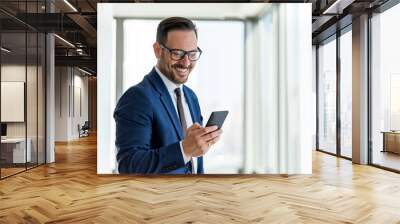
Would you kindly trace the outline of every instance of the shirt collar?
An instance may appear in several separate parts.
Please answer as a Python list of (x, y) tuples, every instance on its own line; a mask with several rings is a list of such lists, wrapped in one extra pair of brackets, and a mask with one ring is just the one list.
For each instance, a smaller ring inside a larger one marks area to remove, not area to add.
[(168, 79), (157, 67), (156, 65), (155, 68), (155, 69), (158, 74), (167, 88), (168, 91), (171, 95), (175, 95), (175, 92), (174, 92), (176, 88), (180, 88), (182, 93), (182, 84), (177, 84)]

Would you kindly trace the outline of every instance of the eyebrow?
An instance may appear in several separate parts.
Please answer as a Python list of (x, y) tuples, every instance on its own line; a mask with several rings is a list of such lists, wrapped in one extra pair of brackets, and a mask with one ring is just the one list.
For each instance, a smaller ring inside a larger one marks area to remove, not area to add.
[(198, 47), (196, 47), (196, 49), (185, 51), (187, 50), (176, 48), (169, 48), (172, 50), (181, 50), (187, 52), (198, 51)]
[(188, 52), (194, 51), (198, 51), (199, 47), (197, 46), (195, 49), (186, 51), (186, 50), (183, 49), (170, 47), (165, 44), (163, 44), (164, 46), (172, 50), (182, 50)]

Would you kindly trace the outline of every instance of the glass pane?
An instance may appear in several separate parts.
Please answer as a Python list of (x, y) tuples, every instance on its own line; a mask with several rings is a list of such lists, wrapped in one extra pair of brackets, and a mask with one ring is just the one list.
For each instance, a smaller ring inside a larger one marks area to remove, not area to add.
[(340, 36), (340, 54), (341, 72), (340, 103), (340, 107), (341, 113), (340, 117), (341, 121), (341, 155), (351, 158), (352, 156), (352, 32), (350, 31)]
[(318, 48), (318, 61), (319, 65), (318, 78), (318, 111), (319, 115), (318, 132), (318, 137), (319, 149), (332, 153), (336, 153), (336, 40), (335, 39), (326, 44), (322, 45)]
[[(312, 70), (313, 74), (312, 81), (312, 88), (313, 92), (312, 103), (313, 112), (312, 117), (315, 118), (316, 118), (316, 114), (317, 108), (316, 109), (317, 104), (316, 99), (317, 91), (316, 86), (317, 65), (316, 67), (317, 62), (316, 53), (316, 47), (317, 46), (313, 45), (312, 50)], [(312, 124), (313, 142), (313, 150), (317, 149), (316, 148), (316, 138), (317, 134), (316, 125), (316, 119), (313, 119)]]
[(27, 137), (28, 149), (30, 148), (31, 153), (27, 155), (31, 156), (30, 157), (27, 164), (28, 168), (32, 167), (37, 165), (37, 128), (37, 114), (38, 116), (37, 109), (38, 111), (37, 104), (37, 80), (38, 66), (37, 68), (38, 58), (37, 56), (38, 52), (37, 45), (38, 47), (38, 37), (36, 32), (28, 32), (27, 35), (27, 82), (26, 81), (27, 91), (26, 99), (27, 107), (26, 106), (27, 114)]
[(37, 79), (38, 83), (38, 120), (38, 144), (37, 142), (38, 150), (38, 163), (41, 164), (45, 163), (45, 61), (46, 57), (45, 50), (45, 35), (40, 33), (39, 32), (38, 39), (38, 75)]
[(26, 163), (27, 159), (30, 163), (30, 158), (31, 152), (28, 144), (28, 152), (26, 149), (26, 134), (25, 111), (26, 72), (26, 32), (21, 32), (19, 33), (1, 33), (1, 46), (3, 50), (1, 50), (1, 118), (2, 128), (1, 151), (1, 173), (3, 177), (25, 170)]
[(397, 5), (392, 8), (380, 14), (375, 15), (372, 19), (372, 53), (372, 89), (372, 136), (373, 146), (372, 163), (393, 169), (400, 170), (400, 106), (399, 102), (400, 96), (400, 64), (398, 61), (398, 52), (400, 52), (400, 33), (392, 27), (397, 27), (400, 20), (400, 5)]
[(14, 0), (3, 0), (1, 1), (0, 2), (0, 7), (1, 7), (9, 11), (12, 11), (18, 13), (22, 13), (26, 11), (26, 7), (25, 0), (16, 1)]

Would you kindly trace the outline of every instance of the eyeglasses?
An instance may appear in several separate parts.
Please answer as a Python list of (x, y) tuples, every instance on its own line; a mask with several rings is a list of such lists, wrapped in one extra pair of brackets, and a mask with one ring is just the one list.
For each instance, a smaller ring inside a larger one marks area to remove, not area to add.
[(188, 55), (189, 60), (192, 61), (196, 61), (199, 59), (202, 52), (202, 51), (198, 46), (197, 49), (198, 50), (186, 51), (179, 49), (173, 49), (169, 48), (162, 44), (160, 44), (161, 48), (163, 48), (169, 51), (171, 59), (176, 61), (181, 60), (186, 56), (184, 55)]

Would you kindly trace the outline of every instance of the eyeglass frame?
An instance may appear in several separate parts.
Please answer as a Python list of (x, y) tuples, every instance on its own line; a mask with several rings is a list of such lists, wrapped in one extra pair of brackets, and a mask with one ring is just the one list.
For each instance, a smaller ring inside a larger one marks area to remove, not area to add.
[[(181, 49), (172, 49), (168, 47), (163, 44), (160, 43), (160, 47), (166, 49), (170, 54), (170, 58), (173, 60), (177, 61), (181, 60), (186, 56), (184, 55), (188, 55), (189, 60), (191, 61), (195, 61), (199, 60), (202, 53), (202, 50), (198, 47), (197, 46), (197, 50), (186, 51)], [(184, 52), (184, 53), (181, 57), (181, 58), (177, 60), (177, 59), (172, 58), (172, 54), (170, 53), (173, 51), (177, 51)], [(192, 52), (199, 52), (199, 55), (197, 59), (195, 60), (190, 59), (189, 54), (190, 53)]]

